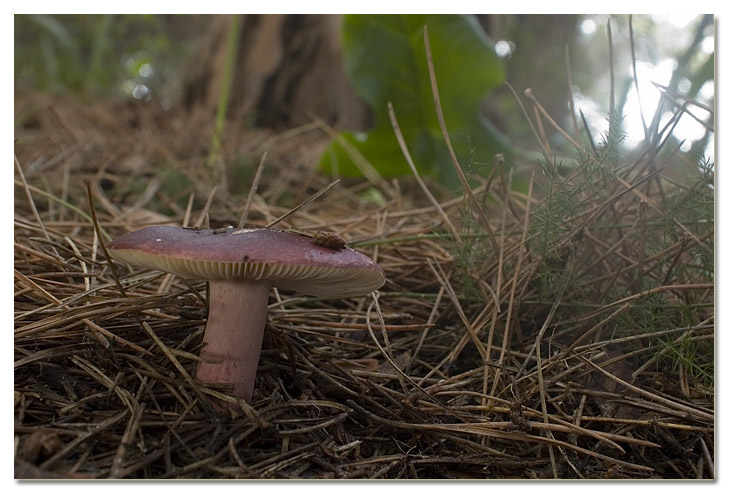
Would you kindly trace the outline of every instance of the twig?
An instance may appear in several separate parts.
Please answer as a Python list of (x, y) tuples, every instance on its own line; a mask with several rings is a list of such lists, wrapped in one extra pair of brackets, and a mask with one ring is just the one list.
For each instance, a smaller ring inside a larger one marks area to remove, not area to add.
[(553, 128), (559, 132), (576, 150), (580, 151), (583, 147), (574, 139), (551, 117), (547, 111), (539, 102), (530, 88), (529, 88), (524, 91), (525, 96), (532, 101), (535, 106), (542, 116), (546, 118)]
[(388, 112), (395, 135), (402, 152), (417, 182), (424, 193), (442, 218), (444, 222), (452, 233), (457, 242), (461, 243), (462, 241), (458, 231), (451, 222), (441, 206), (421, 178), (419, 173), (413, 161), (399, 126), (392, 103), (388, 101)]
[[(641, 103), (641, 97), (639, 87), (638, 77), (636, 67), (635, 45), (633, 27), (633, 15), (629, 15), (629, 30), (631, 54), (632, 63), (633, 79), (638, 102), (638, 108), (643, 128), (646, 142), (650, 140), (649, 131), (648, 127), (647, 127)], [(615, 111), (612, 100), (611, 105), (611, 110)], [(609, 25), (609, 43), (610, 41), (610, 23)], [(613, 85), (613, 75), (612, 77), (612, 87)], [(612, 89), (612, 98), (613, 96), (613, 87)]]
[(147, 333), (154, 341), (167, 358), (175, 367), (179, 371), (183, 378), (191, 387), (200, 400), (210, 417), (218, 422), (217, 416), (213, 412), (212, 406), (201, 390), (197, 383), (184, 368), (170, 350), (160, 339), (151, 327), (145, 320), (140, 323)]
[(209, 221), (207, 221), (209, 211), (216, 192), (219, 186), (214, 186), (211, 190), (209, 194), (205, 204), (193, 226), (193, 227), (198, 228), (205, 223), (205, 228), (209, 228)]
[(665, 398), (647, 391), (639, 387), (637, 387), (619, 378), (605, 370), (588, 359), (580, 355), (575, 355), (575, 357), (610, 379), (636, 393), (653, 401), (673, 409), (678, 416), (685, 417), (694, 418), (714, 423), (714, 415), (679, 403)]
[(91, 184), (87, 182), (86, 186), (87, 192), (88, 203), (91, 216), (91, 220), (94, 228), (95, 235), (97, 242), (101, 245), (104, 256), (111, 271), (116, 286), (122, 296), (126, 298), (126, 294), (120, 281), (113, 262), (111, 256), (108, 251), (102, 235), (101, 229), (96, 214), (91, 186)]
[(566, 70), (569, 99), (570, 114), (574, 129), (575, 137), (576, 142), (580, 140), (580, 132), (575, 111), (575, 97), (573, 87), (572, 74), (570, 60), (570, 52), (569, 45), (567, 42), (564, 49), (565, 55)]
[(297, 205), (282, 215), (277, 218), (266, 225), (266, 228), (270, 228), (277, 224), (297, 211), (310, 203), (314, 201), (338, 184), (341, 180), (337, 179), (318, 191), (314, 194)]
[[(508, 351), (508, 347), (511, 336), (511, 327), (513, 323), (513, 315), (515, 308), (515, 296), (518, 284), (517, 282), (520, 275), (523, 261), (526, 249), (525, 244), (529, 227), (529, 212), (531, 201), (534, 179), (534, 172), (529, 183), (527, 209), (523, 226), (522, 238), (519, 245), (518, 256), (514, 272), (505, 322), (505, 330), (502, 339), (502, 345), (499, 358), (497, 362), (498, 366), (503, 366)], [(496, 391), (499, 381), (501, 368), (498, 368), (494, 379), (491, 395), (496, 395)]]
[[(27, 183), (21, 166), (16, 155), (14, 155), (14, 161), (18, 174), (20, 178), (33, 215), (44, 236), (49, 242), (51, 241), (50, 237), (40, 216), (38, 212), (30, 192), (30, 189)], [(55, 254), (58, 255), (58, 253), (54, 249)]]
[(455, 170), (465, 192), (477, 214), (482, 226), (489, 235), (494, 251), (498, 251), (498, 245), (489, 223), (479, 201), (476, 198), (460, 165), (453, 149), (445, 122), (441, 105), (430, 45), (427, 26), (424, 26), (424, 41), (426, 49), (428, 67), (435, 108), (442, 134)]
[(389, 197), (394, 199), (399, 196), (396, 190), (388, 183), (371, 163), (363, 156), (361, 152), (330, 126), (320, 119), (314, 120), (322, 130), (342, 147), (363, 176), (382, 191)]
[(261, 158), (254, 177), (251, 185), (249, 191), (241, 216), (238, 227), (239, 229), (243, 228), (247, 220), (250, 208), (257, 191), (262, 174), (265, 162), (268, 152), (268, 150), (263, 153)]
[(124, 471), (124, 462), (128, 447), (132, 445), (132, 442), (139, 429), (141, 420), (145, 409), (145, 403), (136, 405), (128, 424), (121, 439), (115, 456), (112, 462), (110, 473), (110, 478), (121, 478)]
[(615, 103), (615, 87), (614, 68), (614, 64), (613, 47), (612, 38), (611, 19), (609, 18), (607, 22), (607, 31), (609, 54), (610, 83), (610, 93), (609, 112), (616, 112)]

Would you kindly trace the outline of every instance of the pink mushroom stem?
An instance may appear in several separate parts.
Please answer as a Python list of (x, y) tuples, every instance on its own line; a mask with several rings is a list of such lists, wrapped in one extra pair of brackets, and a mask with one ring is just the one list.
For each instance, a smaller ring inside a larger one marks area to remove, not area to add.
[(267, 315), (268, 299), (271, 283), (267, 280), (254, 280), (234, 279), (210, 281), (210, 308), (201, 353), (203, 361), (199, 363), (197, 370), (197, 380), (206, 383), (228, 383), (234, 385), (234, 393), (247, 401), (251, 401)]

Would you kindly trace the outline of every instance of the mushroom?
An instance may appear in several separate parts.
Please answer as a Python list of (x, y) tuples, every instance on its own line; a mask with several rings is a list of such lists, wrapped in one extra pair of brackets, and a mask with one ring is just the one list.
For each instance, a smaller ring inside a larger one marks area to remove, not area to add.
[(267, 228), (221, 229), (212, 230), (167, 226), (150, 226), (124, 235), (110, 242), (106, 248), (117, 261), (165, 271), (185, 278), (209, 280), (210, 308), (196, 378), (203, 383), (233, 383), (235, 395), (251, 401), (261, 348), (267, 312), (269, 290), (273, 286), (315, 296), (344, 297), (364, 295), (381, 287), (386, 280), (382, 269), (370, 258), (348, 247), (322, 245), (306, 235)]

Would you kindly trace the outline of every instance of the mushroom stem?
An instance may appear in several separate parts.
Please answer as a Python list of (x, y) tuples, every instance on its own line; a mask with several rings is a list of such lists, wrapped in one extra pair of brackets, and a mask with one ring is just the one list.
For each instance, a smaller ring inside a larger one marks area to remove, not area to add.
[(234, 385), (234, 394), (247, 401), (251, 401), (267, 315), (268, 297), (271, 284), (268, 280), (238, 280), (214, 280), (209, 282), (210, 305), (208, 319), (200, 355), (202, 359), (197, 368), (197, 380), (206, 383), (230, 383)]

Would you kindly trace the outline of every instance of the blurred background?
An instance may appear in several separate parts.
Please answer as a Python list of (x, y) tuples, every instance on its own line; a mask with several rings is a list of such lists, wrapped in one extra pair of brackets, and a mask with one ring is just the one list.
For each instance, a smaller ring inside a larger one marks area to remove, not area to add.
[[(549, 113), (564, 121), (568, 110), (565, 48), (569, 47), (575, 102), (599, 131), (605, 121), (610, 92), (608, 33), (609, 18), (612, 33), (617, 109), (626, 116), (627, 145), (644, 138), (636, 108), (640, 107), (649, 119), (657, 108), (661, 93), (653, 83), (670, 87), (680, 94), (712, 107), (714, 102), (714, 19), (712, 15), (633, 15), (634, 47), (639, 88), (634, 85), (628, 16), (564, 15), (478, 15), (478, 21), (495, 44), (495, 50), (504, 62), (506, 78), (518, 92), (530, 86)], [(31, 90), (84, 99), (101, 97), (141, 103), (164, 111), (202, 106), (214, 111), (226, 40), (233, 20), (230, 16), (189, 15), (34, 15), (15, 15), (15, 86), (20, 91)], [(341, 16), (311, 15), (250, 15), (241, 17), (235, 79), (229, 115), (256, 125), (286, 128), (308, 122), (308, 111), (342, 126), (362, 126), (367, 124), (344, 79), (340, 41)], [(485, 108), (504, 133), (515, 139), (527, 133), (516, 114), (515, 103), (500, 90), (489, 98)], [(683, 148), (698, 146), (712, 153), (711, 138), (701, 124), (688, 117), (678, 126), (677, 135), (687, 140)], [(698, 111), (701, 120), (709, 118)]]
[[(15, 15), (15, 118), (17, 149), (23, 151), (29, 174), (50, 166), (46, 143), (32, 142), (31, 133), (41, 128), (63, 140), (70, 135), (57, 127), (60, 120), (84, 137), (89, 172), (100, 163), (113, 163), (117, 173), (163, 175), (164, 187), (175, 189), (211, 178), (200, 170), (217, 170), (211, 180), (229, 191), (246, 190), (260, 153), (271, 147), (272, 158), (294, 168), (331, 171), (325, 160), (335, 131), (368, 132), (385, 113), (385, 102), (376, 110), (366, 96), (368, 76), (355, 78), (358, 46), (364, 46), (376, 62), (385, 56), (384, 66), (412, 62), (389, 58), (387, 43), (376, 53), (350, 30), (366, 22), (367, 15)], [(489, 132), (483, 136), (449, 126), (451, 132), (462, 135), (461, 155), (468, 171), (491, 167), (493, 155), (507, 151), (510, 165), (532, 169), (539, 146), (521, 108), (526, 89), (566, 133), (599, 141), (607, 132), (612, 107), (621, 118), (622, 150), (629, 152), (668, 123), (672, 128), (666, 149), (679, 147), (696, 164), (714, 165), (714, 17), (710, 15), (466, 15), (492, 58), (454, 60), (448, 73), (437, 74), (442, 87), (452, 81), (468, 81), (478, 71), (500, 82), (484, 89), (477, 109)], [(398, 148), (386, 156), (363, 153), (385, 177), (408, 173)], [(546, 125), (543, 131), (557, 153), (571, 158), (573, 150), (565, 135)], [(451, 178), (425, 162), (435, 153), (415, 151), (416, 165), (448, 185)], [(452, 51), (436, 58), (436, 65), (459, 55), (456, 41)], [(389, 121), (384, 122), (386, 137), (395, 146)], [(99, 154), (90, 156), (93, 141), (98, 143)], [(110, 147), (111, 140), (124, 136), (129, 138)], [(341, 167), (343, 175), (360, 173)], [(508, 82), (522, 101), (518, 100), (503, 80)], [(404, 103), (394, 102), (397, 111)], [(355, 133), (350, 142), (358, 145)]]

